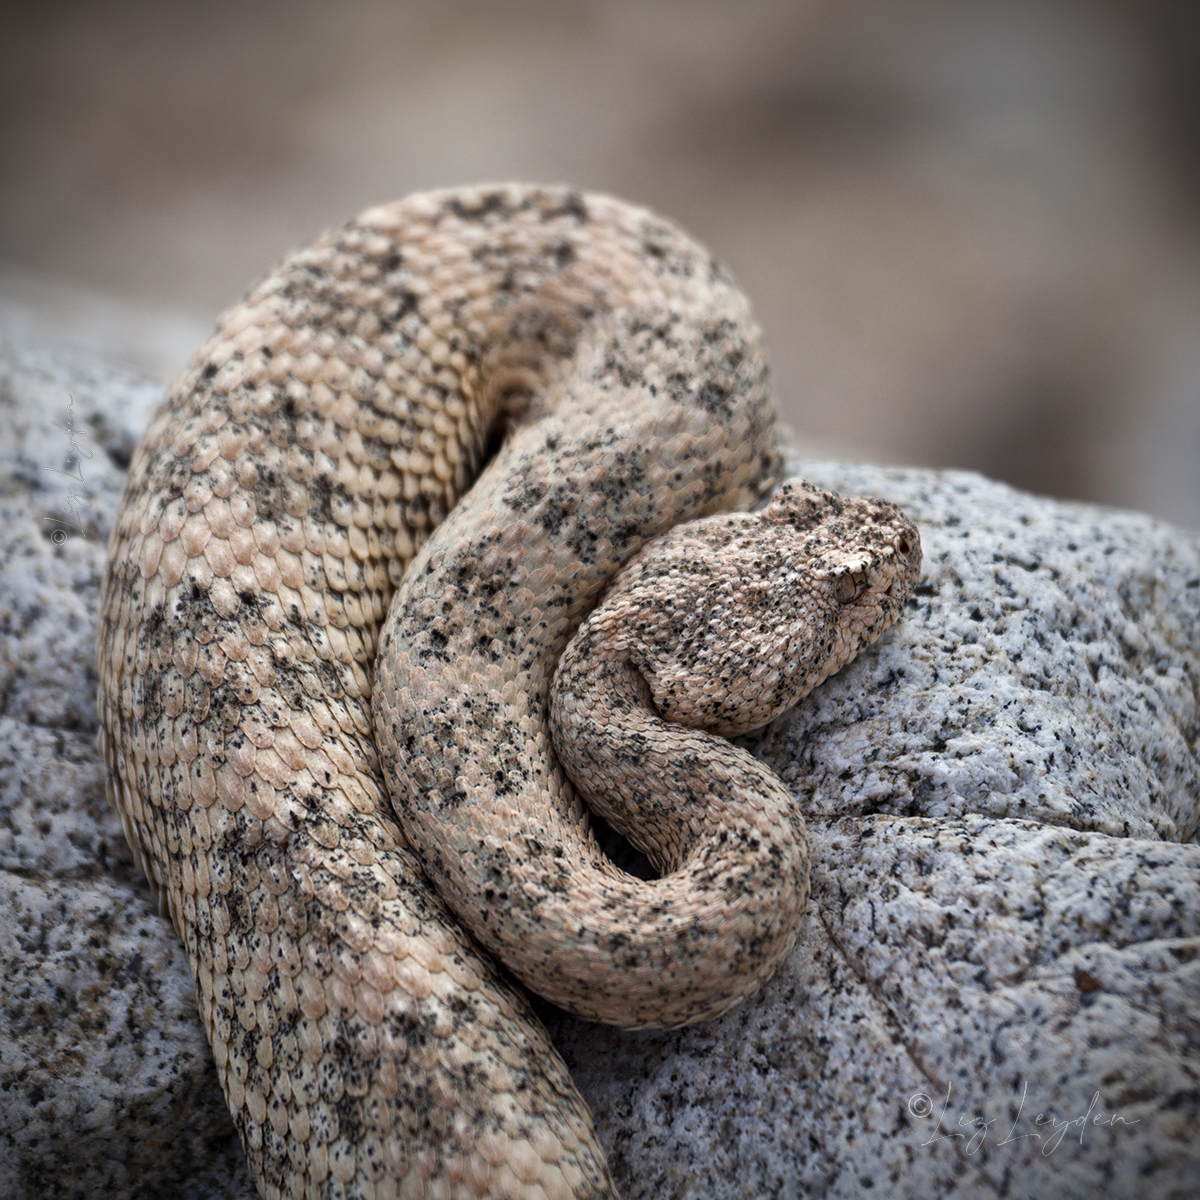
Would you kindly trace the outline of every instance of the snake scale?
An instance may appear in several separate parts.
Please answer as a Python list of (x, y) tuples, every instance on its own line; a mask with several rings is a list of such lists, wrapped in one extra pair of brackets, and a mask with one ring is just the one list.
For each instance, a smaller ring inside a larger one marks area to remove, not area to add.
[[(745, 514), (776, 486), (781, 464), (762, 340), (743, 297), (710, 255), (658, 216), (606, 197), (553, 188), (508, 185), (425, 194), (370, 211), (291, 257), (224, 317), (157, 411), (133, 460), (110, 544), (98, 653), (102, 747), (127, 836), (186, 946), (217, 1071), (263, 1197), (598, 1197), (616, 1194), (587, 1109), (513, 977), (575, 1013), (629, 1027), (669, 1027), (713, 1016), (754, 991), (790, 950), (808, 890), (805, 827), (782, 783), (723, 737), (762, 725), (871, 641), (901, 612), (920, 564), (918, 532), (894, 507), (787, 483), (759, 515)], [(647, 855), (659, 878), (634, 879), (601, 854), (583, 799)]]

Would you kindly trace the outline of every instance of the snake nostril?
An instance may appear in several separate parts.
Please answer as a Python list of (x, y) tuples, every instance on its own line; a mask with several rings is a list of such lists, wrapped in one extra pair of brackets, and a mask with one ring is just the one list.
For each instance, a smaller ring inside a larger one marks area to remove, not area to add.
[(912, 547), (910, 539), (904, 535), (900, 535), (895, 542), (895, 546), (899, 554), (906, 557), (911, 551)]

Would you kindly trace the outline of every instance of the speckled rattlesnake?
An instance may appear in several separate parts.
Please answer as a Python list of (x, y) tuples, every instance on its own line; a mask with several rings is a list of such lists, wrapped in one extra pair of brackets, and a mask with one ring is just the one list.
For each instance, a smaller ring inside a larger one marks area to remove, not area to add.
[[(666, 874), (645, 883), (619, 871), (601, 854), (549, 744), (548, 699), (555, 660), (612, 577), (650, 539), (693, 517), (752, 506), (777, 480), (773, 407), (758, 333), (743, 298), (706, 252), (647, 211), (562, 189), (507, 186), (424, 195), (373, 210), (292, 257), (225, 317), (157, 413), (132, 464), (110, 551), (99, 650), (101, 734), (114, 796), (130, 839), (185, 942), (221, 1081), (263, 1196), (603, 1196), (614, 1192), (587, 1110), (527, 1003), (462, 928), (540, 993), (582, 1014), (624, 1025), (674, 1025), (714, 1015), (759, 987), (791, 945), (808, 884), (804, 829), (785, 788), (749, 756), (699, 726), (730, 734), (762, 723), (844, 662), (899, 615), (920, 561), (916, 530), (891, 506), (787, 486), (760, 516), (732, 515), (677, 529), (638, 558), (564, 658), (553, 703), (554, 731), (581, 739), (560, 753), (593, 804)], [(466, 496), (494, 435), (508, 428), (502, 448)]]

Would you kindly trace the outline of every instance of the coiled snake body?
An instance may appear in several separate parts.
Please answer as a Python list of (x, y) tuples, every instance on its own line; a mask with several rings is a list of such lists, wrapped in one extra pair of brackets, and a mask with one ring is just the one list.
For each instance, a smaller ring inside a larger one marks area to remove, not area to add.
[[(791, 947), (808, 886), (804, 827), (782, 783), (719, 736), (760, 726), (874, 639), (901, 612), (920, 562), (917, 532), (892, 506), (785, 486), (762, 514), (690, 519), (750, 507), (775, 485), (780, 465), (761, 340), (742, 296), (704, 250), (648, 211), (564, 189), (506, 186), (424, 195), (372, 211), (292, 257), (224, 318), (156, 415), (134, 459), (111, 542), (99, 647), (101, 736), (113, 795), (131, 842), (185, 942), (220, 1079), (263, 1196), (476, 1197), (611, 1196), (614, 1190), (586, 1108), (526, 1001), (478, 945), (547, 998), (586, 1016), (628, 1026), (672, 1026), (715, 1015), (756, 989)], [(590, 802), (664, 873), (646, 882), (622, 873), (601, 854), (562, 760)], [(632, 563), (587, 622), (550, 682), (563, 648), (619, 569)], [(473, 484), (490, 444), (506, 433), (501, 449)]]

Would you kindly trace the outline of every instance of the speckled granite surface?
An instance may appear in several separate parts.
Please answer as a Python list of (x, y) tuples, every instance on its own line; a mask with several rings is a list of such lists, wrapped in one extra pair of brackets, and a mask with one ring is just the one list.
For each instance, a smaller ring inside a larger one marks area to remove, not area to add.
[[(710, 1024), (668, 1034), (620, 1034), (546, 1013), (592, 1107), (625, 1197), (973, 1196), (1193, 1196), (1200, 1173), (1200, 850), (1193, 840), (1200, 820), (1200, 540), (1140, 516), (1041, 501), (973, 476), (813, 464), (801, 468), (816, 483), (900, 501), (921, 524), (927, 565), (916, 607), (882, 644), (754, 742), (788, 781), (809, 818), (815, 888), (796, 953), (759, 999)], [(106, 808), (96, 751), (91, 641), (104, 539), (132, 440), (159, 390), (95, 360), (12, 332), (0, 315), (0, 893), (0, 1193), (10, 1196), (252, 1196), (224, 1115), (183, 961)], [(66, 517), (67, 480), (42, 468), (65, 466), (69, 395), (90, 508), (60, 545), (46, 516)]]
[(1200, 540), (1140, 515), (1040, 500), (973, 475), (797, 462), (796, 470), (826, 488), (878, 494), (899, 503), (920, 523), (926, 564), (913, 611), (874, 649), (749, 743), (778, 769), (807, 813), (814, 883), (802, 935), (790, 962), (759, 999), (710, 1025), (664, 1034), (623, 1035), (554, 1017), (551, 1027), (600, 1124), (617, 1175), (643, 1196), (1142, 1197), (1192, 1197), (1200, 1186), (1200, 758)]
[[(104, 541), (135, 434), (162, 389), (89, 357), (41, 344), (0, 308), (0, 787), (0, 1195), (12, 1197), (252, 1196), (215, 1077), (184, 956), (133, 863), (118, 820), (105, 801), (103, 769), (96, 750), (94, 632)], [(69, 459), (72, 428), (78, 453)]]

